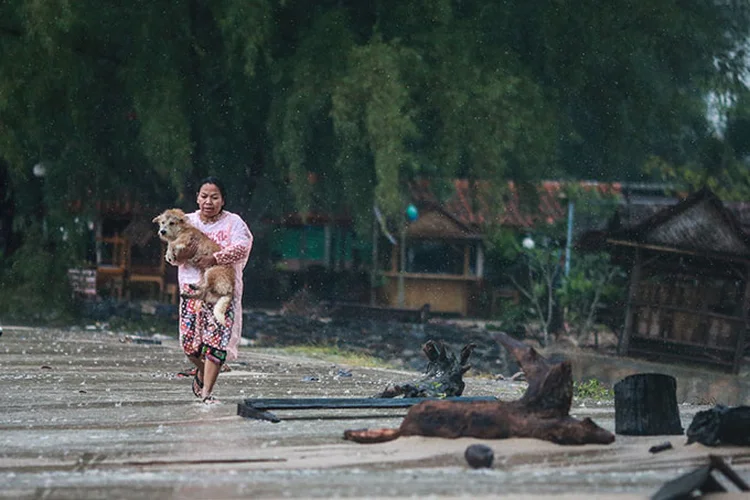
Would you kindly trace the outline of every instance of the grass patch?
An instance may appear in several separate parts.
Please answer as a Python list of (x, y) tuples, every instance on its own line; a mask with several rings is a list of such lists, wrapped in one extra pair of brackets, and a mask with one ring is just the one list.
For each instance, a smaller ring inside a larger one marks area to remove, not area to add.
[(279, 350), (287, 354), (306, 357), (349, 366), (371, 368), (392, 368), (394, 367), (381, 359), (364, 353), (344, 349), (334, 346), (302, 345), (296, 345), (279, 348)]
[(597, 379), (591, 379), (584, 381), (575, 381), (573, 385), (573, 394), (576, 399), (584, 399), (598, 401), (609, 401), (614, 399), (614, 391)]

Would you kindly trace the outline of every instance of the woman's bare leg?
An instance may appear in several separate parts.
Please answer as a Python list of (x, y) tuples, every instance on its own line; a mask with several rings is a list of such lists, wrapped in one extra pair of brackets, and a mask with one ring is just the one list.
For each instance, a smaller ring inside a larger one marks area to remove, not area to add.
[(194, 379), (192, 383), (194, 393), (202, 398), (202, 391), (203, 381), (205, 377), (204, 371), (205, 363), (200, 357), (196, 356), (187, 356), (190, 361), (195, 365), (196, 369), (196, 374)]
[(204, 399), (210, 397), (215, 384), (221, 369), (221, 365), (210, 360), (206, 360), (203, 364), (203, 390), (202, 395)]
[(197, 369), (197, 373), (199, 374), (199, 380), (203, 381), (204, 373), (204, 366), (205, 364), (203, 360), (197, 356), (187, 356), (190, 361), (195, 365)]

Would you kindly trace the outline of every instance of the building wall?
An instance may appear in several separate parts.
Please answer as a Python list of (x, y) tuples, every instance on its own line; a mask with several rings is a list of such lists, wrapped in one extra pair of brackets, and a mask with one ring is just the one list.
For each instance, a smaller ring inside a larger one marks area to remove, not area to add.
[[(434, 312), (455, 313), (466, 316), (470, 290), (476, 280), (471, 278), (443, 276), (437, 275), (425, 275), (406, 273), (404, 277), (404, 302), (403, 307), (409, 309), (416, 309), (421, 307), (425, 304), (430, 304), (430, 310)], [(388, 281), (384, 287), (387, 304), (392, 307), (401, 307), (398, 298), (398, 273), (384, 273)]]

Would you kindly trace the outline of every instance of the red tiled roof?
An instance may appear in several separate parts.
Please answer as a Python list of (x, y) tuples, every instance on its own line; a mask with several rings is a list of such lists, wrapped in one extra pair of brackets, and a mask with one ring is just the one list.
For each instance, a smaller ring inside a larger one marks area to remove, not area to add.
[[(521, 189), (512, 181), (508, 183), (507, 190), (493, 190), (489, 183), (481, 181), (471, 183), (464, 179), (453, 180), (454, 193), (442, 205), (444, 209), (452, 214), (461, 222), (470, 226), (479, 226), (492, 222), (493, 218), (498, 217), (495, 221), (502, 225), (520, 228), (527, 228), (539, 223), (550, 224), (565, 219), (567, 209), (565, 188), (569, 185), (560, 181), (543, 181), (537, 190), (537, 202), (534, 207), (523, 203)], [(618, 183), (577, 182), (579, 188), (605, 195), (622, 195), (622, 185)], [(432, 204), (440, 204), (427, 183), (417, 183), (412, 189), (412, 195), (417, 202)]]

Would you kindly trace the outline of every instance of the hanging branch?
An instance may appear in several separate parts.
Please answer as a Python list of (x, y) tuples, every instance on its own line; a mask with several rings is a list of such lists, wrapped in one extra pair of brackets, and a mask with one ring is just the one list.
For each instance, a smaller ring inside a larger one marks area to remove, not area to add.
[[(538, 339), (545, 347), (549, 342), (549, 326), (552, 321), (554, 306), (554, 298), (555, 294), (554, 283), (560, 271), (560, 266), (552, 262), (551, 257), (551, 252), (545, 252), (545, 256), (534, 255), (528, 256), (527, 268), (529, 284), (529, 289), (526, 288), (515, 279), (514, 275), (509, 275), (510, 280), (523, 296), (530, 301), (542, 327), (543, 339)], [(546, 289), (546, 310), (542, 307), (540, 297), (534, 292), (535, 275), (535, 271), (540, 274)]]

